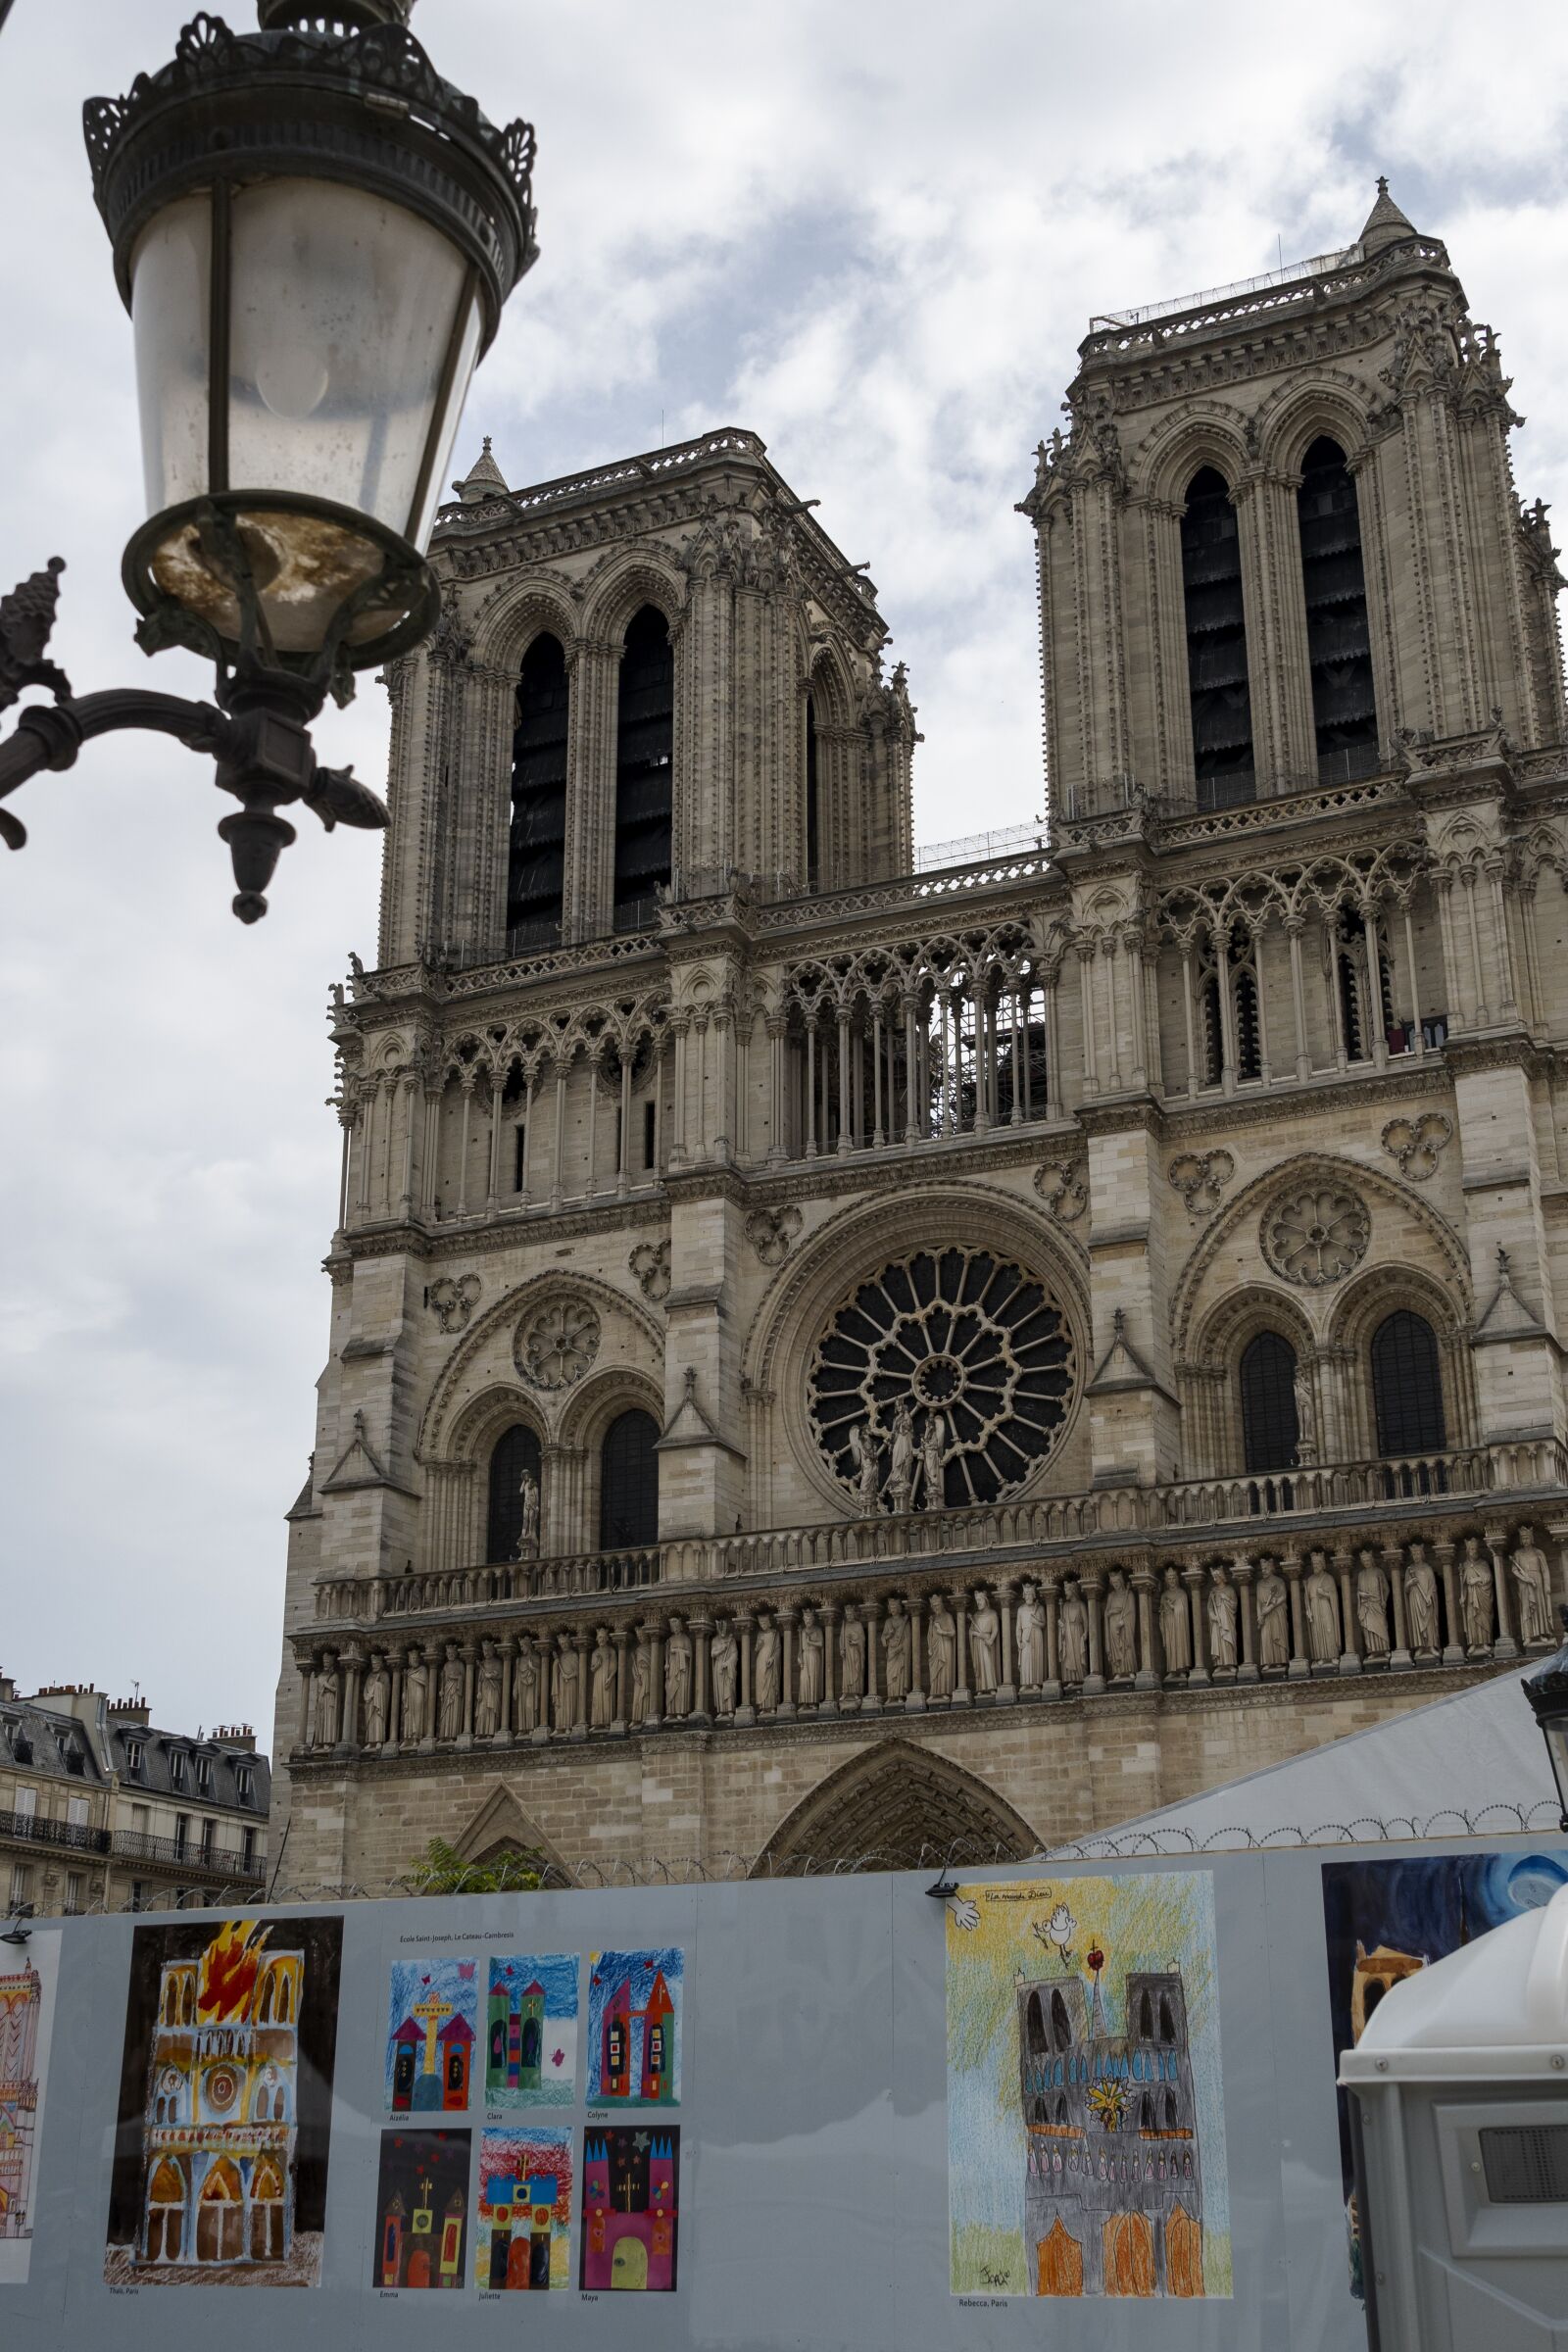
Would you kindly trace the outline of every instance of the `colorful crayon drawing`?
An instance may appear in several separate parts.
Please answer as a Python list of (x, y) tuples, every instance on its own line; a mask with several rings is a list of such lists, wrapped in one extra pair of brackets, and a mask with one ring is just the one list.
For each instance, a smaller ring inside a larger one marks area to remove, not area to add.
[(458, 2289), (466, 2284), (465, 2258), (472, 2132), (466, 2130), (416, 2130), (397, 2128), (381, 2132), (372, 2283), (380, 2288)]
[(679, 2104), (683, 1954), (677, 1949), (590, 1953), (588, 2038), (589, 2070), (587, 2096), (590, 2104), (615, 2103), (630, 2106), (670, 2106)]
[(477, 1960), (443, 1955), (394, 1963), (391, 1971), (388, 2036), (385, 2063), (386, 2105), (395, 2113), (450, 2113), (467, 2110), (478, 2021)]
[(484, 2092), (489, 2105), (498, 2107), (571, 2106), (575, 2099), (579, 1961), (576, 1955), (533, 1956), (494, 1957), (489, 1961)]
[(583, 2203), (579, 2282), (583, 2290), (619, 2289), (670, 2292), (676, 2287), (679, 2187), (679, 2129), (653, 2122), (644, 2128), (586, 2129), (583, 2151)]
[(1230, 2296), (1233, 2285), (1219, 2039), (1212, 1874), (1197, 1871), (968, 1886), (948, 1905), (947, 1979), (951, 2290), (956, 2293), (1155, 2297)]
[(319, 2281), (342, 1935), (340, 1918), (304, 1917), (233, 1920), (138, 1929), (133, 1936), (105, 2269), (110, 2283), (314, 2285)]
[[(1386, 1993), (1400, 1981), (1508, 1920), (1546, 1902), (1568, 1879), (1568, 1852), (1557, 1850), (1409, 1857), (1326, 1863), (1322, 1875), (1335, 2072), (1340, 2052), (1354, 2045)], [(1347, 2103), (1339, 2093), (1342, 2175), (1349, 2242), (1351, 2290), (1363, 2295), (1359, 2232), (1353, 2193)]]
[(573, 2175), (572, 2134), (568, 2128), (539, 2126), (486, 2132), (481, 2135), (476, 2229), (475, 2278), (480, 2288), (498, 2290), (565, 2288), (570, 2281), (569, 2235)]
[(25, 1947), (10, 1951), (0, 1969), (0, 2285), (27, 2281), (34, 2216), (34, 2190), (47, 2080), (60, 1938), (60, 1932), (33, 1930)]

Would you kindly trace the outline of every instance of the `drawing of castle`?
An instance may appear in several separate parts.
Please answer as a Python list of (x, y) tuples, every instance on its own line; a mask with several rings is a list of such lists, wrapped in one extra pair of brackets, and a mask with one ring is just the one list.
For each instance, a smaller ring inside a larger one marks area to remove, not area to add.
[(304, 1952), (268, 1949), (268, 1929), (256, 1921), (225, 1921), (198, 1959), (174, 1959), (162, 1965), (144, 2113), (141, 2211), (134, 2257), (136, 2265), (246, 2266), (286, 2263), (292, 2242), (300, 2008), (304, 1984)]
[(392, 2036), (394, 2053), (392, 2107), (396, 2111), (427, 2112), (466, 2109), (468, 2103), (468, 2086), (474, 2033), (465, 2017), (439, 1995), (431, 1994), (418, 2000)]
[[(617, 1985), (606, 2003), (603, 2016), (599, 2097), (606, 2099), (635, 2099), (643, 2104), (672, 2102), (674, 2089), (670, 2043), (673, 2003), (662, 1972), (656, 1972), (645, 2002), (637, 2005), (628, 1981)], [(633, 2022), (641, 2022), (640, 2058), (634, 2081)]]
[(1027, 2135), (1023, 2235), (1033, 2290), (1042, 2295), (1200, 2296), (1203, 2292), (1201, 2175), (1184, 1986), (1180, 1971), (1129, 1973), (1125, 1985), (1125, 2032), (1109, 2033), (1097, 1968), (1092, 1990), (1078, 1975), (1017, 1982), (1021, 2107)]
[(590, 2132), (585, 2136), (580, 2284), (585, 2289), (670, 2290), (675, 2286), (679, 2132), (662, 2129)]
[(37, 2042), (41, 2003), (41, 1979), (29, 1964), (16, 1973), (0, 1976), (0, 2241), (30, 2238), (32, 2179), (38, 2102)]
[(487, 2086), (493, 2090), (538, 2091), (541, 2083), (545, 2003), (545, 1988), (536, 1977), (518, 1991), (508, 1971), (499, 1981), (493, 1973), (488, 1999), (488, 2034)]

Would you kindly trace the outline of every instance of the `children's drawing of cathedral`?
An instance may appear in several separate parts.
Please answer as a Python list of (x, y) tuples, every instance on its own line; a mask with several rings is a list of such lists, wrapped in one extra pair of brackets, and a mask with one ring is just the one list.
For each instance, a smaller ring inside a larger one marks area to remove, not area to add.
[(614, 2289), (672, 2291), (676, 2284), (679, 2180), (679, 2130), (652, 2123), (645, 2128), (588, 2129), (584, 2134), (582, 2218), (579, 2282), (583, 2290)]
[(59, 1936), (43, 1934), (16, 1968), (0, 1971), (0, 2284), (24, 2282), (29, 2271), (39, 2130), (47, 2058)]
[[(239, 1920), (194, 1928), (137, 1932), (153, 1948), (134, 1953), (106, 2277), (142, 2282), (314, 2284), (319, 2271), (341, 1923)], [(138, 2067), (141, 2089), (134, 2203), (127, 2212), (122, 2173), (127, 2082)], [(312, 2002), (328, 2004), (327, 2018), (312, 2018)], [(309, 2192), (302, 2204), (298, 2191), (304, 2175)]]
[(472, 2133), (468, 2131), (393, 2129), (381, 2132), (376, 2205), (377, 2232), (373, 2261), (373, 2284), (384, 2289), (462, 2289), (466, 2284), (466, 2249), (468, 2213), (468, 2180)]
[(485, 2053), (485, 2099), (491, 2107), (570, 2106), (575, 2097), (579, 1959), (574, 1955), (492, 1957), (489, 1963)]
[(481, 2135), (476, 2229), (475, 2278), (480, 2289), (541, 2291), (569, 2285), (569, 2232), (573, 2170), (570, 2128), (540, 2126), (485, 2132)]
[(440, 1956), (394, 1963), (391, 1971), (388, 2037), (385, 2072), (387, 2105), (395, 2113), (448, 2113), (467, 2110), (477, 2033), (477, 1960)]
[(680, 2092), (680, 2020), (683, 1979), (683, 1953), (668, 1948), (655, 1951), (591, 1953), (590, 1957), (588, 2036), (590, 2075), (586, 2092), (590, 2104), (666, 2106), (678, 2104)]

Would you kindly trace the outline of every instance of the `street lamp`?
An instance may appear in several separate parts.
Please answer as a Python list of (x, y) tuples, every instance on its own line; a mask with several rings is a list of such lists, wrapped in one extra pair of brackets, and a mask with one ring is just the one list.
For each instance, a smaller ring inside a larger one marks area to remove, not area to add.
[[(279, 853), (295, 835), (277, 808), (298, 799), (330, 825), (385, 826), (385, 804), (348, 771), (318, 767), (307, 729), (327, 697), (352, 699), (354, 670), (387, 662), (429, 633), (439, 599), (424, 552), (466, 388), (514, 284), (535, 259), (531, 126), (494, 127), (473, 101), (440, 77), (406, 23), (414, 0), (257, 0), (259, 30), (241, 34), (203, 12), (182, 29), (172, 61), (119, 99), (88, 100), (83, 122), (96, 196), (132, 323), (148, 516), (126, 547), (122, 571), (144, 652), (183, 645), (215, 662), (214, 704), (128, 689), (78, 697), (44, 653), (55, 615), (60, 558), (0, 602), (0, 710), (36, 684), (56, 699), (24, 710), (0, 753), (0, 799), (41, 768), (67, 768), (88, 737), (125, 726), (157, 728), (217, 759), (216, 781), (241, 803), (218, 827), (233, 854), (236, 915), (255, 921)], [(22, 848), (24, 829), (0, 808), (0, 839)]]
[(1557, 1788), (1563, 1832), (1568, 1832), (1568, 1603), (1559, 1608), (1564, 1632), (1564, 1643), (1553, 1657), (1544, 1660), (1523, 1678), (1523, 1687), (1545, 1741)]

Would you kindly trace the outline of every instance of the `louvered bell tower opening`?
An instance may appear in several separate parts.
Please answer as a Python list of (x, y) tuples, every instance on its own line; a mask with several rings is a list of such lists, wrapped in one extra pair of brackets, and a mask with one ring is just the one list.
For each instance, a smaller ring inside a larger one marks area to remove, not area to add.
[(665, 619), (654, 607), (643, 607), (628, 624), (620, 671), (617, 730), (613, 926), (616, 931), (634, 930), (656, 922), (660, 891), (671, 878), (673, 710), (673, 655)]
[(1318, 774), (1321, 783), (1348, 781), (1376, 772), (1378, 739), (1363, 563), (1355, 485), (1339, 447), (1328, 437), (1319, 437), (1306, 452), (1298, 498)]
[(1216, 470), (1205, 466), (1189, 486), (1181, 535), (1189, 676), (1198, 804), (1203, 810), (1233, 807), (1256, 798), (1238, 521), (1225, 482)]
[(508, 953), (514, 954), (559, 942), (563, 915), (567, 750), (568, 685), (564, 649), (553, 635), (541, 634), (529, 648), (522, 662), (517, 697), (517, 722), (514, 733), (508, 896)]

